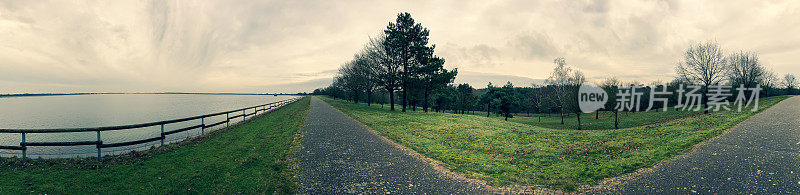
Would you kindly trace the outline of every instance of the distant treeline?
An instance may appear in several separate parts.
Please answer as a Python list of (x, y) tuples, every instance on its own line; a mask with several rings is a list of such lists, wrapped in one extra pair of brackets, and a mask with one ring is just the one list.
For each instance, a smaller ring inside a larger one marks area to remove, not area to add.
[[(427, 46), (429, 30), (413, 20), (409, 13), (400, 13), (395, 22), (390, 22), (381, 35), (371, 38), (362, 50), (355, 55), (354, 59), (342, 65), (332, 84), (325, 88), (316, 89), (312, 94), (325, 95), (354, 102), (389, 104), (393, 111), (397, 97), (401, 100), (402, 111), (409, 107), (413, 110), (420, 106), (426, 113), (430, 107), (437, 112), (448, 111), (458, 113), (485, 111), (488, 116), (493, 113), (504, 116), (508, 119), (514, 113), (561, 113), (563, 125), (564, 113), (577, 113), (579, 119), (581, 113), (577, 104), (577, 90), (586, 80), (582, 72), (568, 67), (565, 59), (560, 57), (554, 60), (555, 67), (549, 77), (543, 85), (530, 84), (526, 86), (518, 87), (509, 82), (502, 86), (496, 86), (490, 83), (485, 88), (477, 89), (467, 84), (453, 85), (457, 70), (449, 71), (443, 68), (445, 60), (432, 54), (436, 45)], [(675, 92), (680, 86), (696, 85), (702, 87), (702, 104), (707, 107), (709, 87), (716, 85), (730, 85), (735, 98), (735, 89), (740, 86), (751, 88), (759, 86), (763, 89), (758, 94), (762, 97), (790, 94), (797, 94), (798, 82), (793, 74), (786, 74), (781, 78), (760, 63), (758, 53), (742, 51), (725, 54), (717, 42), (709, 41), (690, 45), (675, 68), (677, 74), (673, 80), (668, 82), (657, 81), (649, 83), (634, 81), (623, 82), (612, 75), (596, 84), (609, 92), (609, 100), (602, 110), (617, 112), (617, 93), (620, 88), (634, 85), (643, 87), (639, 109), (629, 110), (635, 112), (648, 108), (660, 108), (678, 105), (678, 94), (674, 93), (668, 97), (668, 103), (659, 102), (649, 105), (651, 87), (656, 87), (657, 92), (665, 90)], [(399, 96), (396, 91), (402, 92)]]

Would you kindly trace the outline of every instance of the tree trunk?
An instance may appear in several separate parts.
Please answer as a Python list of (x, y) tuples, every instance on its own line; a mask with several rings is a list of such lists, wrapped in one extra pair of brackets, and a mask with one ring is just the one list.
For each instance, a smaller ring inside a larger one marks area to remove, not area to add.
[(424, 93), (424, 103), (423, 108), (424, 112), (428, 112), (428, 108), (429, 104), (428, 106), (429, 91), (427, 88)]
[(372, 92), (368, 92), (367, 95), (367, 100), (368, 106), (371, 106), (371, 98)]
[(395, 109), (395, 103), (394, 92), (393, 90), (389, 90), (390, 102), (390, 110), (394, 111)]
[(402, 93), (403, 97), (401, 102), (402, 106), (402, 112), (406, 112), (406, 108), (407, 102), (406, 97), (407, 97), (406, 93), (406, 89), (403, 89)]
[(615, 129), (619, 129), (618, 126), (618, 112), (615, 108), (614, 112), (615, 116), (615, 121), (614, 125)]
[[(407, 89), (406, 80), (407, 80), (405, 76), (404, 77), (402, 83), (402, 89), (403, 87), (402, 96), (403, 94), (402, 103), (402, 112), (406, 112), (407, 98)], [(407, 70), (407, 65), (404, 64), (404, 75), (406, 74)]]
[(704, 110), (704, 114), (708, 114), (708, 100), (707, 96), (708, 90), (708, 86), (707, 84), (705, 88), (704, 88), (702, 96), (704, 96), (700, 99), (702, 99), (703, 108)]
[(597, 112), (596, 110), (596, 115), (595, 119), (599, 119), (599, 114), (600, 110), (598, 110)]
[(561, 118), (561, 123), (563, 126), (564, 122), (564, 113), (562, 108), (560, 112)]
[(490, 117), (490, 105), (491, 104), (487, 103), (487, 117)]
[(581, 130), (581, 120), (580, 113), (582, 112), (578, 111), (580, 112), (576, 112), (577, 116), (578, 124), (577, 130)]
[(354, 95), (353, 97), (354, 101), (354, 103), (360, 103), (358, 102), (359, 98), (359, 95), (357, 91), (353, 91)]

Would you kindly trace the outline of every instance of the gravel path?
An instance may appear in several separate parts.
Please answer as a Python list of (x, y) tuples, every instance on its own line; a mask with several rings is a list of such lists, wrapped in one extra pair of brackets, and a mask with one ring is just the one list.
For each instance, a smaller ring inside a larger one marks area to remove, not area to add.
[(711, 140), (699, 146), (690, 154), (659, 166), (632, 181), (623, 184), (613, 193), (636, 194), (650, 194), (657, 193), (680, 194), (694, 193), (709, 194), (796, 194), (800, 193), (800, 96), (787, 99), (741, 123), (726, 134)]
[(443, 194), (486, 194), (481, 186), (453, 178), (440, 173), (431, 165), (413, 156), (391, 144), (377, 135), (370, 133), (369, 129), (358, 122), (348, 117), (318, 98), (312, 97), (310, 110), (306, 118), (301, 144), (302, 148), (298, 152), (298, 166), (300, 189), (301, 194), (381, 193), (405, 194), (414, 193)]

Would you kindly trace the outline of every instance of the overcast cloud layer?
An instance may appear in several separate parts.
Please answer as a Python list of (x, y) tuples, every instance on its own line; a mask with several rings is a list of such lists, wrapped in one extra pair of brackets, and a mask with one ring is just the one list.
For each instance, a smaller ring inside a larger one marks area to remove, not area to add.
[(377, 35), (400, 12), (409, 11), (415, 19), (431, 30), (431, 42), (437, 44), (437, 54), (446, 58), (448, 68), (456, 67), (467, 74), (457, 80), (480, 86), (486, 85), (476, 78), (514, 78), (523, 82), (546, 78), (553, 67), (552, 60), (559, 56), (565, 57), (568, 64), (585, 72), (589, 79), (598, 79), (613, 75), (625, 80), (651, 81), (672, 79), (674, 65), (690, 42), (716, 39), (728, 51), (749, 50), (758, 52), (768, 67), (781, 74), (800, 72), (800, 1), (534, 1), (405, 1), (401, 2), (377, 1), (104, 1), (91, 2), (73, 1), (0, 1), (0, 93), (81, 92), (298, 92), (324, 86), (340, 64), (351, 58), (371, 36)]

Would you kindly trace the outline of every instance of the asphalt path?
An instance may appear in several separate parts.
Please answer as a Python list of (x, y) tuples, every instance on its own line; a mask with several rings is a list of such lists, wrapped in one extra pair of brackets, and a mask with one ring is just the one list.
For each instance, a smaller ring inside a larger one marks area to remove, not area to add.
[(800, 194), (800, 95), (785, 100), (741, 123), (723, 135), (698, 146), (694, 151), (687, 155), (655, 167), (651, 172), (649, 171), (613, 189), (612, 193), (631, 194), (783, 194)]
[(299, 192), (303, 194), (373, 194), (377, 193), (408, 194), (486, 194), (485, 188), (479, 185), (451, 177), (436, 170), (434, 166), (421, 159), (414, 156), (392, 144), (378, 135), (371, 133), (367, 127), (345, 115), (318, 98), (312, 97), (310, 110), (306, 118), (305, 124), (298, 154), (298, 174), (300, 187)]

